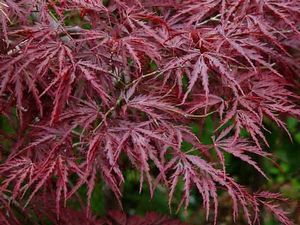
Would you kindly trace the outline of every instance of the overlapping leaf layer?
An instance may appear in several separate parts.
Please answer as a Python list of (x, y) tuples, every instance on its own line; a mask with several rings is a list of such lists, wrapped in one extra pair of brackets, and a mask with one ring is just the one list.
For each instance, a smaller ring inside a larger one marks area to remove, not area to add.
[[(196, 189), (202, 197), (207, 216), (213, 216), (216, 224), (218, 209), (218, 188), (227, 191), (232, 200), (234, 219), (242, 212), (249, 224), (260, 224), (259, 213), (262, 206), (269, 209), (283, 225), (292, 224), (282, 210), (272, 201), (280, 199), (279, 195), (266, 192), (251, 193), (227, 174), (225, 155), (230, 154), (248, 164), (265, 176), (253, 156), (271, 157), (266, 151), (268, 144), (265, 135), (264, 119), (269, 119), (286, 130), (284, 120), (286, 116), (300, 117), (299, 102), (300, 1), (296, 0), (170, 0), (163, 1), (133, 0), (71, 0), (56, 1), (52, 0), (0, 0), (0, 7), (0, 109), (1, 117), (10, 124), (12, 131), (0, 130), (2, 163), (0, 167), (1, 180), (0, 197), (5, 209), (0, 209), (0, 219), (6, 224), (16, 224), (13, 216), (7, 217), (10, 206), (7, 201), (27, 200), (22, 206), (30, 205), (42, 190), (54, 194), (57, 219), (61, 217), (61, 211), (81, 186), (86, 185), (89, 200), (99, 176), (121, 202), (122, 193), (121, 188), (126, 180), (123, 173), (124, 166), (140, 171), (140, 191), (144, 184), (148, 185), (152, 196), (157, 186), (165, 186), (169, 191), (170, 206), (179, 181), (184, 183), (180, 207), (188, 207), (191, 189)], [(207, 117), (212, 117), (218, 125), (212, 137), (212, 145), (205, 145), (190, 128), (191, 122), (202, 125)], [(192, 146), (187, 152), (182, 146), (184, 142)], [(248, 132), (248, 136), (243, 138), (240, 132)]]

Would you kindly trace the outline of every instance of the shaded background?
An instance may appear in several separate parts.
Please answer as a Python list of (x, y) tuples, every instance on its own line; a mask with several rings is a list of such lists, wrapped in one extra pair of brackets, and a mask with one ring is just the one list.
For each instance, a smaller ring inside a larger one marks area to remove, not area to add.
[[(266, 159), (257, 159), (260, 166), (269, 178), (269, 181), (263, 177), (252, 167), (241, 160), (237, 160), (229, 154), (226, 159), (227, 171), (237, 182), (246, 186), (250, 191), (265, 190), (282, 193), (284, 197), (290, 199), (283, 205), (283, 209), (290, 213), (289, 217), (293, 220), (295, 224), (300, 224), (300, 122), (292, 118), (286, 118), (286, 124), (292, 138), (292, 141), (286, 132), (267, 120), (265, 122), (266, 128), (270, 131), (266, 133), (270, 148), (266, 149), (274, 154), (273, 161)], [(146, 185), (144, 185), (142, 192), (138, 195), (139, 185), (139, 176), (138, 172), (125, 167), (125, 184), (123, 188), (123, 196), (122, 201), (124, 211), (131, 215), (143, 215), (151, 210), (163, 214), (170, 215), (183, 221), (195, 225), (212, 224), (212, 214), (207, 223), (205, 219), (205, 211), (202, 205), (202, 200), (198, 192), (193, 190), (190, 197), (190, 204), (187, 211), (181, 210), (176, 213), (176, 208), (181, 199), (180, 188), (174, 195), (171, 213), (168, 204), (168, 192), (163, 186), (158, 186), (152, 200)], [(102, 182), (96, 184), (92, 197), (91, 203), (93, 214), (100, 217), (106, 214), (109, 209), (118, 207), (115, 200)], [(225, 192), (219, 192), (219, 209), (218, 224), (223, 225), (233, 225), (230, 196)], [(204, 144), (210, 144), (213, 131), (216, 127), (211, 117), (208, 117), (203, 127), (198, 124), (193, 123), (189, 124), (194, 132)], [(83, 24), (79, 17), (75, 17), (65, 21), (66, 25), (79, 25), (86, 29), (90, 28), (90, 24)], [(0, 130), (8, 134), (13, 132), (8, 122), (4, 117), (0, 117)], [(271, 215), (264, 211), (261, 215), (264, 219), (263, 225), (276, 225), (278, 224)], [(79, 188), (79, 194), (84, 200), (86, 197), (86, 187)], [(8, 144), (2, 143), (3, 149), (0, 149), (0, 161), (1, 159), (1, 150), (4, 155), (9, 148)], [(68, 204), (73, 208), (81, 210), (78, 203), (70, 201)], [(236, 224), (241, 225), (246, 224), (240, 216)], [(186, 143), (183, 148), (190, 148)], [(182, 184), (181, 189), (184, 189)]]
[[(295, 224), (300, 224), (300, 124), (296, 119), (290, 118), (286, 119), (287, 126), (292, 138), (292, 141), (284, 130), (278, 128), (275, 124), (265, 121), (266, 128), (270, 131), (266, 133), (271, 148), (266, 150), (272, 152), (274, 156), (272, 160), (266, 159), (259, 159), (258, 163), (265, 172), (269, 179), (266, 179), (253, 168), (240, 160), (228, 155), (226, 160), (227, 172), (233, 176), (239, 183), (245, 185), (250, 191), (265, 190), (273, 192), (279, 192), (289, 200), (281, 206), (285, 211), (289, 212), (289, 217), (293, 220)], [(145, 184), (142, 193), (138, 194), (139, 186), (139, 177), (138, 172), (129, 169), (125, 171), (125, 184), (123, 188), (123, 197), (122, 201), (124, 209), (127, 213), (132, 215), (136, 214), (143, 215), (149, 211), (154, 211), (163, 214), (170, 214), (170, 210), (168, 204), (168, 191), (159, 185), (152, 200)], [(211, 215), (208, 222), (205, 219), (205, 211), (202, 205), (202, 200), (199, 194), (194, 189), (191, 194), (189, 207), (186, 212), (182, 209), (176, 214), (176, 210), (181, 198), (179, 189), (173, 198), (171, 216), (175, 218), (180, 218), (182, 221), (197, 225), (208, 224), (213, 224), (213, 215)], [(105, 212), (111, 208), (116, 208), (115, 200), (109, 196), (104, 196), (107, 191), (102, 183), (97, 184), (92, 197), (92, 209), (94, 213), (100, 216), (105, 215)], [(223, 225), (229, 225), (233, 224), (230, 198), (226, 192), (219, 192), (219, 211), (218, 224)], [(211, 143), (210, 138), (215, 127), (212, 118), (207, 118), (202, 132), (197, 124), (191, 124), (191, 128), (205, 144)], [(262, 225), (275, 225), (280, 224), (267, 212), (263, 210), (262, 215), (263, 221)], [(236, 223), (240, 225), (246, 224), (241, 216)], [(187, 145), (182, 147), (190, 148)], [(85, 191), (81, 190), (83, 195)]]
[[(266, 179), (261, 175), (252, 167), (246, 163), (227, 154), (226, 162), (227, 172), (239, 183), (247, 187), (251, 193), (260, 190), (264, 190), (281, 193), (289, 200), (281, 206), (285, 211), (289, 212), (289, 217), (294, 221), (295, 225), (300, 223), (300, 122), (292, 118), (285, 119), (292, 141), (286, 132), (267, 120), (264, 121), (265, 126), (269, 132), (266, 132), (267, 139), (271, 147), (265, 150), (272, 152), (274, 156), (272, 160), (266, 159), (256, 158), (257, 162), (265, 172), (269, 179)], [(176, 212), (177, 207), (180, 202), (182, 185), (175, 192), (172, 204), (172, 212), (168, 205), (168, 191), (162, 186), (158, 186), (152, 200), (147, 187), (145, 183), (142, 191), (139, 195), (139, 172), (131, 169), (125, 161), (124, 166), (125, 183), (122, 190), (123, 194), (122, 202), (124, 211), (130, 215), (143, 215), (150, 211), (154, 211), (163, 214), (172, 216), (190, 224), (198, 225), (207, 224), (213, 224), (213, 214), (210, 215), (209, 221), (205, 221), (205, 211), (202, 205), (202, 200), (198, 191), (192, 190), (190, 198), (190, 204), (187, 211), (181, 210)], [(101, 181), (100, 177), (100, 182), (96, 183), (91, 202), (92, 211), (95, 216), (100, 217), (104, 216), (111, 209), (115, 209), (119, 207), (112, 194)], [(219, 191), (219, 207), (218, 224), (223, 225), (233, 225), (231, 199), (227, 192)], [(217, 125), (211, 117), (208, 117), (203, 124), (190, 123), (190, 127), (204, 144), (211, 144), (211, 136)], [(14, 132), (10, 125), (9, 121), (0, 115), (0, 130), (5, 133), (9, 134)], [(262, 211), (263, 225), (275, 225), (279, 224), (268, 212)], [(69, 207), (82, 212), (82, 208), (78, 203), (71, 200), (67, 203)], [(2, 147), (0, 157), (5, 155), (5, 151), (9, 151), (9, 144), (1, 142)], [(79, 189), (79, 194), (85, 202), (86, 199), (86, 187), (84, 186)], [(240, 216), (235, 224), (242, 225), (247, 224)], [(190, 147), (187, 143), (183, 143), (183, 151), (188, 150)], [(246, 132), (242, 135), (247, 136)]]

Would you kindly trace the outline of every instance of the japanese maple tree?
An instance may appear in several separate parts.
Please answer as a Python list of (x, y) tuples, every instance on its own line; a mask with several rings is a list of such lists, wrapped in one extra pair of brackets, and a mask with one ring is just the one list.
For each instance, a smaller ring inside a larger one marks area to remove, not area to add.
[[(188, 208), (191, 190), (195, 189), (202, 197), (207, 219), (211, 216), (216, 224), (218, 213), (218, 190), (223, 190), (231, 196), (234, 219), (242, 213), (248, 224), (260, 224), (260, 212), (263, 207), (272, 212), (279, 222), (286, 225), (292, 224), (285, 212), (275, 201), (282, 199), (279, 194), (262, 191), (253, 193), (246, 187), (239, 184), (227, 173), (225, 155), (229, 154), (247, 163), (264, 176), (264, 172), (255, 159), (262, 157), (271, 158), (265, 133), (264, 120), (271, 120), (288, 133), (284, 120), (287, 116), (300, 117), (299, 102), (300, 56), (300, 1), (296, 0), (73, 0), (0, 0), (0, 111), (2, 120), (9, 124), (9, 130), (2, 127), (0, 131), (1, 164), (0, 169), (0, 221), (4, 224), (21, 224), (18, 220), (20, 214), (13, 207), (35, 214), (55, 212), (54, 223), (71, 215), (66, 202), (75, 197), (80, 187), (87, 186), (87, 217), (92, 218), (90, 210), (90, 199), (96, 183), (101, 179), (112, 191), (121, 205), (122, 186), (126, 180), (123, 172), (125, 168), (139, 171), (140, 190), (147, 184), (152, 197), (158, 185), (169, 189), (169, 206), (173, 208), (172, 199), (180, 181), (184, 183), (181, 202), (178, 207)], [(190, 128), (191, 123), (199, 124), (201, 130), (207, 117), (213, 118), (217, 126), (211, 139), (213, 144), (205, 144)], [(45, 199), (55, 201), (42, 211), (36, 207), (37, 199)], [(187, 142), (191, 147), (187, 151), (181, 146)], [(173, 224), (173, 222), (156, 222), (152, 224)]]

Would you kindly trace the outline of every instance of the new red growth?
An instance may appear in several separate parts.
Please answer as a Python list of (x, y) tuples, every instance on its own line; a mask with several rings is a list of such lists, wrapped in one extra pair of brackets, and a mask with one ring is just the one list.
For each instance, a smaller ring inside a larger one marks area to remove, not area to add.
[[(173, 0), (169, 1), (125, 0), (71, 0), (56, 1), (52, 0), (0, 0), (0, 109), (1, 117), (8, 121), (13, 131), (1, 130), (0, 134), (2, 162), (0, 168), (0, 199), (5, 209), (0, 208), (0, 219), (7, 224), (15, 224), (8, 200), (29, 208), (42, 190), (55, 196), (56, 215), (59, 219), (68, 199), (73, 197), (82, 185), (87, 185), (88, 203), (99, 174), (121, 203), (121, 187), (125, 180), (123, 173), (125, 162), (128, 169), (132, 167), (140, 173), (140, 189), (146, 182), (152, 195), (159, 184), (169, 189), (169, 203), (171, 208), (172, 198), (180, 180), (184, 183), (181, 206), (188, 207), (191, 189), (196, 189), (202, 196), (207, 218), (212, 215), (216, 224), (218, 211), (218, 188), (225, 189), (232, 199), (234, 220), (241, 211), (249, 224), (259, 224), (261, 207), (268, 209), (285, 225), (292, 224), (284, 212), (273, 201), (281, 197), (268, 192), (251, 193), (227, 174), (224, 155), (229, 154), (249, 164), (264, 176), (264, 173), (252, 156), (267, 157), (271, 155), (265, 151), (268, 145), (265, 135), (264, 119), (267, 118), (286, 130), (283, 118), (289, 116), (300, 117), (299, 102), (299, 88), (300, 4), (299, 0)], [(217, 125), (210, 145), (205, 145), (190, 128), (191, 122), (202, 125), (207, 117), (212, 117)], [(187, 152), (182, 149), (183, 141), (193, 146)], [(248, 138), (241, 136), (241, 131), (249, 132)]]

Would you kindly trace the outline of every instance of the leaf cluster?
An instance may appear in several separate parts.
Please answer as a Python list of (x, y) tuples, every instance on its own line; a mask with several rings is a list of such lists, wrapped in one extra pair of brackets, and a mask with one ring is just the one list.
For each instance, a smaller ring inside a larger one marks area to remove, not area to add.
[[(271, 154), (266, 152), (268, 145), (265, 135), (264, 119), (269, 119), (288, 132), (284, 120), (288, 116), (300, 118), (299, 91), (300, 2), (296, 0), (178, 0), (158, 1), (136, 0), (87, 0), (60, 1), (50, 0), (1, 0), (0, 5), (0, 110), (1, 120), (7, 121), (13, 133), (1, 128), (0, 134), (2, 162), (0, 166), (0, 199), (7, 211), (11, 209), (7, 201), (20, 201), (22, 206), (32, 207), (34, 199), (42, 192), (54, 194), (57, 220), (60, 219), (69, 199), (74, 198), (82, 186), (87, 186), (87, 214), (90, 215), (90, 200), (95, 184), (101, 179), (110, 188), (121, 205), (122, 185), (126, 180), (123, 173), (124, 168), (131, 168), (139, 172), (140, 192), (146, 182), (152, 196), (160, 185), (169, 189), (169, 204), (172, 209), (172, 198), (180, 182), (184, 183), (181, 202), (177, 208), (188, 207), (192, 188), (197, 190), (202, 197), (207, 219), (212, 214), (216, 225), (218, 210), (218, 189), (226, 190), (232, 199), (234, 219), (242, 212), (248, 224), (260, 224), (259, 214), (263, 206), (271, 211), (283, 225), (292, 224), (284, 212), (273, 200), (282, 200), (279, 195), (266, 192), (253, 193), (235, 181), (226, 171), (226, 154), (230, 154), (247, 163), (265, 177), (255, 156), (271, 158)], [(192, 122), (201, 125), (210, 116), (218, 124), (209, 144), (204, 144), (188, 125)], [(0, 216), (6, 224), (12, 224), (0, 208)], [(182, 147), (183, 143), (189, 143), (192, 147), (186, 151)], [(248, 137), (243, 137), (242, 132), (246, 132)]]

